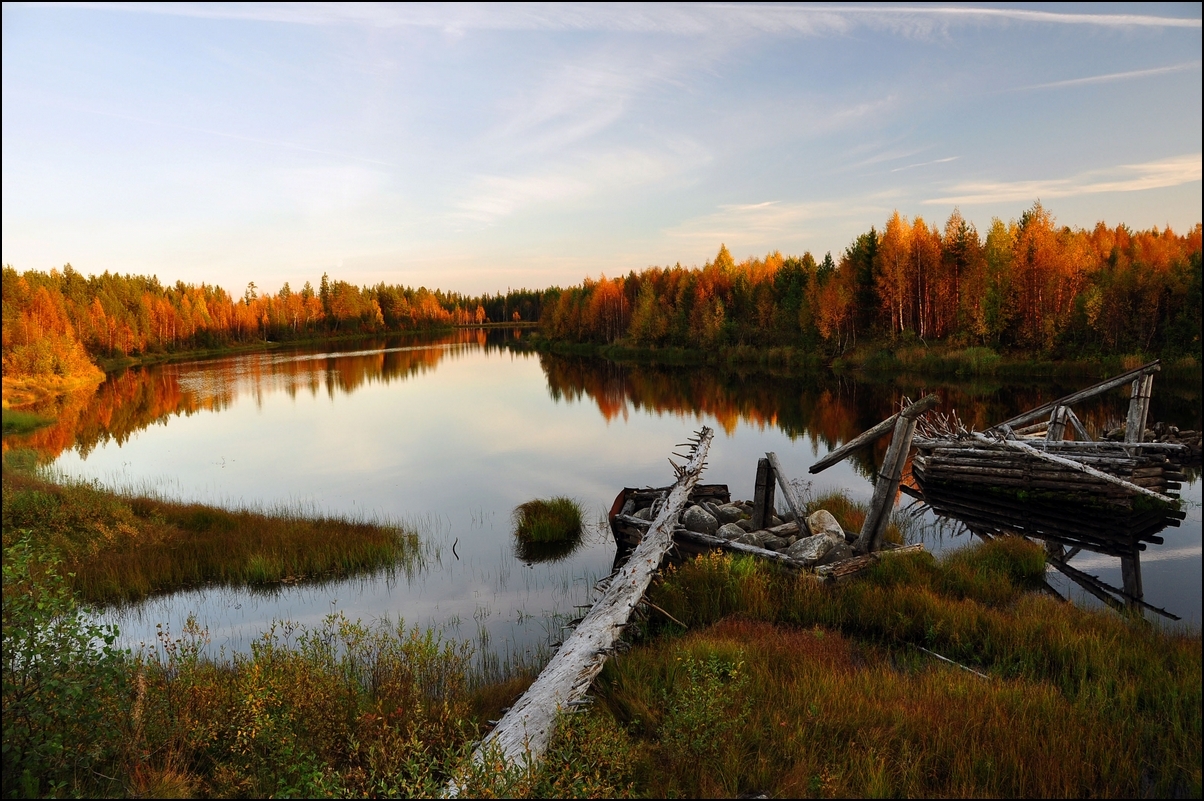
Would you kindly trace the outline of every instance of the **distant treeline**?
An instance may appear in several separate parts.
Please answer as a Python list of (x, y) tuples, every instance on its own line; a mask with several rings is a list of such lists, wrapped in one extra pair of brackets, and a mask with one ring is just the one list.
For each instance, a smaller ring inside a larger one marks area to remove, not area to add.
[(1059, 227), (1039, 202), (1010, 224), (994, 218), (985, 238), (956, 209), (942, 227), (894, 213), (880, 232), (874, 228), (856, 238), (839, 258), (785, 257), (777, 253), (736, 263), (725, 246), (703, 268), (655, 267), (614, 279), (589, 280), (561, 292), (554, 303), (548, 297), (542, 319), (544, 332), (550, 339), (653, 347), (804, 346), (835, 354), (861, 341), (938, 341), (1067, 356), (1120, 352), (1201, 353), (1201, 225), (1180, 236), (1169, 229), (1134, 232), (1122, 224), (1111, 229), (1101, 222), (1092, 230)]
[(337, 334), (400, 332), (476, 323), (539, 320), (544, 292), (523, 290), (473, 297), (427, 289), (380, 284), (364, 288), (323, 276), (316, 291), (308, 281), (296, 292), (286, 282), (279, 292), (260, 294), (252, 281), (238, 298), (217, 285), (161, 284), (157, 277), (111, 274), (85, 277), (68, 265), (61, 270), (18, 272), (9, 265), (3, 268), (3, 366), (4, 376), (71, 375), (94, 358), (211, 348), (265, 340), (279, 341)]

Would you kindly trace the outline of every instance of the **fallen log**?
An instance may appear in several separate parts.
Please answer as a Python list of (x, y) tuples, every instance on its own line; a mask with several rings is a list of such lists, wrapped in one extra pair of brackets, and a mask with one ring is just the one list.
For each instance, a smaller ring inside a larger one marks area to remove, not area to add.
[(868, 569), (880, 561), (882, 557), (910, 553), (916, 553), (924, 551), (923, 543), (876, 551), (861, 555), (816, 568), (815, 573), (819, 578), (832, 581), (839, 581), (860, 573)]
[[(602, 595), (522, 697), (511, 707), (473, 753), (473, 763), (482, 764), (487, 756), (500, 758), (510, 767), (533, 765), (541, 759), (554, 732), (557, 715), (583, 696), (603, 666), (635, 607), (642, 598), (655, 572), (671, 546), (674, 525), (701, 473), (713, 435), (712, 429), (703, 426), (692, 452), (649, 529), (626, 562), (614, 575)], [(446, 789), (446, 796), (457, 797), (462, 789), (460, 782), (454, 778)]]

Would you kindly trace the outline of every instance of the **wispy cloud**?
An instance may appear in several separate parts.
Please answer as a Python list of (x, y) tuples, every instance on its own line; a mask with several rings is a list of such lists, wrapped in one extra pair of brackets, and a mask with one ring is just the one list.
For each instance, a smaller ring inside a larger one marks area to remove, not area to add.
[(1201, 180), (1202, 154), (1196, 153), (1142, 163), (1085, 172), (1071, 178), (1024, 181), (963, 183), (952, 187), (949, 195), (925, 200), (926, 205), (965, 205), (1056, 198), (1105, 193), (1138, 191), (1176, 186)]
[(1020, 91), (1059, 88), (1106, 83), (1136, 79), (1191, 70), (1200, 70), (1202, 61), (1196, 60), (1190, 62), (1164, 67), (1106, 74), (1033, 85), (1019, 88), (1012, 91)]
[(911, 164), (889, 170), (894, 173), (921, 167), (952, 162), (962, 158), (959, 156), (954, 156), (918, 163)]
[[(721, 205), (715, 212), (692, 219), (663, 231), (664, 235), (673, 239), (708, 247), (718, 247), (720, 242), (732, 247), (780, 247), (807, 237), (809, 233), (803, 226), (815, 226), (822, 222), (847, 218), (864, 219), (871, 208), (862, 203), (845, 201), (799, 202), (766, 201), (757, 203)], [(873, 205), (872, 213), (876, 214), (882, 210)]]
[(1002, 22), (1113, 27), (1162, 27), (1201, 28), (1200, 18), (1129, 14), (1081, 14), (1002, 8), (920, 6), (807, 6), (732, 4), (688, 5), (598, 5), (482, 4), (250, 3), (242, 4), (90, 3), (72, 5), (119, 11), (211, 18), (268, 21), (313, 25), (352, 24), (379, 27), (420, 26), (456, 31), (476, 29), (495, 30), (562, 30), (653, 33), (689, 36), (756, 33), (810, 35), (843, 35), (858, 27), (865, 26), (909, 36), (925, 36), (947, 30), (951, 25)]

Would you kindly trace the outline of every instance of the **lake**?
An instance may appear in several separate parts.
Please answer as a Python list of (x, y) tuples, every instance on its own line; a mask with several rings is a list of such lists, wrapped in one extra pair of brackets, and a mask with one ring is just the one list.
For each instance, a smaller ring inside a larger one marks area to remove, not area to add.
[[(813, 480), (812, 491), (843, 490), (856, 500), (869, 500), (875, 458), (881, 460), (887, 440), (814, 477), (806, 469), (824, 453), (889, 415), (900, 399), (935, 391), (963, 420), (980, 428), (1090, 383), (957, 381), (899, 378), (879, 382), (636, 365), (513, 351), (504, 345), (522, 331), (460, 330), (450, 334), (295, 348), (131, 369), (109, 377), (94, 395), (61, 404), (58, 424), (26, 438), (64, 476), (98, 481), (106, 486), (231, 507), (289, 508), (404, 521), (420, 532), (425, 545), (423, 562), (413, 568), (330, 582), (248, 589), (212, 588), (179, 592), (103, 613), (131, 644), (154, 642), (158, 623), (178, 633), (189, 614), (209, 630), (213, 649), (243, 650), (276, 619), (311, 625), (336, 610), (354, 619), (400, 619), (478, 644), (483, 667), (501, 670), (517, 661), (538, 662), (592, 599), (593, 585), (611, 571), (615, 550), (604, 515), (623, 486), (668, 485), (674, 477), (666, 457), (702, 424), (717, 430), (703, 482), (729, 484), (733, 498), (751, 498), (757, 459), (774, 450), (791, 476)], [(1199, 628), (1201, 613), (1201, 485), (1197, 468), (1182, 488), (1186, 518), (1141, 555), (1145, 598)], [(522, 501), (559, 495), (576, 498), (586, 511), (587, 529), (581, 548), (559, 561), (527, 564), (515, 554), (511, 514)], [(1200, 429), (1200, 389), (1156, 382), (1150, 419)], [(923, 512), (912, 535), (936, 552), (970, 542), (956, 525)], [(1075, 410), (1094, 433), (1123, 419), (1128, 400), (1120, 390)], [(1116, 586), (1121, 585), (1119, 559), (1082, 551), (1071, 564)], [(1051, 570), (1050, 583), (1082, 604), (1099, 603)]]

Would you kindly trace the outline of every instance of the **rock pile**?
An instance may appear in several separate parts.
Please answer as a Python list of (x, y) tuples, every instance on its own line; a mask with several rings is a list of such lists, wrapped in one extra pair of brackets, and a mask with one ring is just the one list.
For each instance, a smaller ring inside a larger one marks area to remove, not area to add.
[(768, 528), (754, 531), (751, 523), (752, 505), (750, 501), (736, 501), (720, 505), (704, 501), (686, 508), (680, 516), (681, 525), (687, 530), (777, 552), (798, 560), (808, 566), (826, 565), (853, 556), (851, 545), (857, 535), (844, 531), (834, 517), (825, 510), (819, 510), (806, 519), (813, 536), (799, 538), (799, 527), (794, 523), (792, 514), (788, 512), (782, 517), (771, 515)]
[[(1157, 422), (1144, 430), (1143, 442), (1159, 442), (1181, 444), (1187, 446), (1189, 455), (1181, 462), (1185, 464), (1200, 464), (1201, 457), (1202, 431), (1193, 430), (1182, 430), (1175, 426), (1161, 422)], [(1126, 433), (1126, 428), (1123, 424), (1108, 431), (1105, 436), (1105, 440), (1118, 442), (1123, 441)]]

